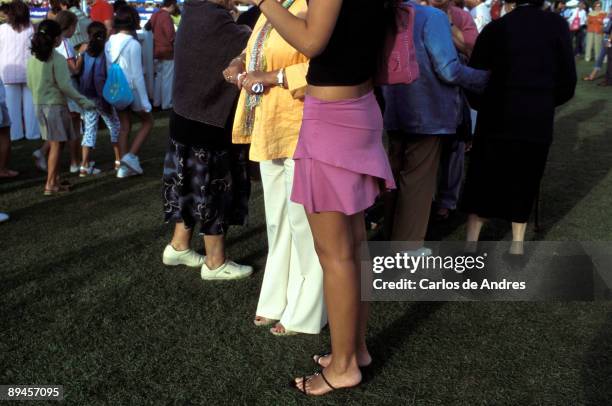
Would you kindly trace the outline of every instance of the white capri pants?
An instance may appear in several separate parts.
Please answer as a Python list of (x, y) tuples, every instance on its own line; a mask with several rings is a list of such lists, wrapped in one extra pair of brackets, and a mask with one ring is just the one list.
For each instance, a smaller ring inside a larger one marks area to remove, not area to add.
[(6, 103), (11, 122), (11, 140), (16, 141), (25, 138), (29, 140), (35, 140), (40, 139), (40, 130), (37, 120), (31, 92), (25, 83), (21, 84), (5, 84)]

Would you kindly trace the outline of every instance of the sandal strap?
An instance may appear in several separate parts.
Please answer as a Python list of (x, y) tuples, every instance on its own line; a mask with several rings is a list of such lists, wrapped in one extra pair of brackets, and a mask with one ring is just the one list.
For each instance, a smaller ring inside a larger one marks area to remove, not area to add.
[(331, 355), (331, 352), (326, 352), (328, 353), (318, 354), (317, 354), (313, 357), (315, 357), (315, 363), (320, 366), (322, 366), (319, 361), (323, 358)]
[(336, 390), (336, 388), (332, 385), (330, 383), (326, 377), (325, 376), (323, 370), (321, 370), (320, 373), (319, 373), (323, 380), (332, 390)]

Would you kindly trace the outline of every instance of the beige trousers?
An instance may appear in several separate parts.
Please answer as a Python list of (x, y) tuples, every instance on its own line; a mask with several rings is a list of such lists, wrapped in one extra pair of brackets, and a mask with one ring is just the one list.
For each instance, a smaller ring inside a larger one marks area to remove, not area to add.
[[(598, 58), (601, 51), (602, 44), (603, 38), (603, 34), (588, 32), (586, 35), (586, 45), (585, 60), (588, 61)], [(594, 49), (594, 54), (592, 53)]]
[(260, 162), (260, 167), (264, 196), (268, 243), (269, 249), (261, 291), (256, 314), (266, 318), (279, 320), (287, 330), (312, 334), (318, 334), (327, 321), (323, 297), (323, 274), (315, 249), (312, 235), (303, 206), (290, 201), (294, 169), (294, 161), (290, 159), (278, 159)]

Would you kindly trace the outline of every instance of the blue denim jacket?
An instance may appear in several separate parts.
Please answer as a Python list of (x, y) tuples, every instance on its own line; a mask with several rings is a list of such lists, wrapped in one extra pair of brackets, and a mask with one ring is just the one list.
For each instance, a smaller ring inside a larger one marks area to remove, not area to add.
[(412, 2), (415, 9), (414, 34), (414, 42), (419, 68), (419, 78), (409, 85), (398, 85), (382, 86), (385, 103), (384, 123), (387, 130), (399, 130), (407, 133), (435, 135), (455, 134), (463, 115), (463, 99), (460, 91), (460, 87), (479, 93), (483, 91), (489, 77), (489, 72), (472, 69), (461, 63), (452, 40), (450, 24), (447, 14), (432, 7), (424, 7)]

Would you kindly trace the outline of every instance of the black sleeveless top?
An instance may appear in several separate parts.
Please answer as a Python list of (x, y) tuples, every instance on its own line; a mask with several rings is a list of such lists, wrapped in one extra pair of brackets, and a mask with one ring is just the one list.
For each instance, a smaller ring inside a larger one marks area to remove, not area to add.
[(383, 0), (343, 0), (341, 8), (335, 28), (326, 48), (321, 54), (311, 59), (307, 76), (307, 82), (312, 85), (319, 86), (351, 86), (360, 84), (372, 78), (376, 71), (384, 38), (384, 15)]

